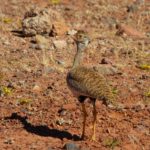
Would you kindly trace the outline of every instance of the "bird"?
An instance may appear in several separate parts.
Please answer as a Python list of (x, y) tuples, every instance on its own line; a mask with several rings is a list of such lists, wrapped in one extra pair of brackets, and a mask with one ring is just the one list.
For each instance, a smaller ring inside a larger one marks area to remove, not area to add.
[(87, 67), (82, 64), (83, 57), (85, 53), (86, 48), (88, 45), (90, 41), (90, 40), (86, 32), (82, 30), (80, 30), (76, 33), (75, 37), (75, 41), (77, 49), (77, 51), (75, 55), (72, 67), (68, 72), (66, 78), (67, 84), (69, 88), (72, 92), (74, 96), (78, 99), (82, 106), (83, 116), (83, 125), (81, 139), (84, 140), (85, 138), (85, 129), (87, 117), (87, 113), (85, 105), (85, 101), (88, 97), (89, 98), (93, 105), (93, 124), (92, 122), (93, 133), (91, 137), (92, 142), (93, 141), (96, 141), (96, 134), (95, 136), (96, 128), (97, 115), (96, 104), (96, 100), (101, 100), (103, 104), (104, 104), (111, 107), (116, 105), (114, 96), (110, 87), (107, 81), (103, 75), (101, 74), (100, 74), (92, 68)]

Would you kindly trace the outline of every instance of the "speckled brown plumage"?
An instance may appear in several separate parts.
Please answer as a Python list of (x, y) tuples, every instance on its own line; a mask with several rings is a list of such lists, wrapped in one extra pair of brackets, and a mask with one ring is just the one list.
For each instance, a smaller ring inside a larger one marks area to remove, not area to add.
[(103, 75), (101, 75), (95, 71), (91, 68), (83, 67), (82, 65), (71, 70), (68, 74), (67, 78), (67, 82), (69, 86), (72, 91), (77, 97), (81, 95), (89, 97), (99, 99), (97, 100), (101, 100), (106, 104), (112, 104), (116, 101), (114, 101), (114, 96), (111, 91), (110, 87), (107, 82)]
[(83, 58), (85, 51), (85, 49), (89, 42), (89, 39), (85, 32), (81, 31), (79, 31), (76, 36), (77, 52), (75, 56), (72, 68), (68, 73), (67, 76), (67, 83), (72, 92), (78, 99), (81, 102), (84, 116), (83, 124), (82, 137), (83, 138), (84, 138), (85, 130), (85, 126), (87, 114), (86, 109), (84, 104), (84, 100), (87, 98), (90, 98), (93, 104), (93, 118), (94, 116), (93, 125), (93, 135), (91, 139), (94, 140), (95, 140), (96, 116), (96, 108), (95, 103), (96, 99), (101, 100), (102, 100), (104, 104), (108, 105), (112, 104), (113, 106), (115, 103), (114, 97), (110, 88), (110, 87), (107, 82), (103, 75), (101, 75), (92, 68), (81, 66), (81, 62)]

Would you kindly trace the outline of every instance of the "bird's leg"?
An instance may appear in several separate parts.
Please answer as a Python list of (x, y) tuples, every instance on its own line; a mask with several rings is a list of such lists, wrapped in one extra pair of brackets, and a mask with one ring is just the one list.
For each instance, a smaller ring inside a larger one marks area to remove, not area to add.
[(93, 118), (94, 116), (93, 121), (93, 134), (91, 138), (92, 141), (96, 141), (95, 133), (96, 129), (96, 128), (97, 114), (95, 102), (96, 102), (96, 99), (92, 99), (94, 98), (90, 99), (92, 100), (93, 106)]
[(86, 123), (87, 113), (85, 108), (85, 104), (83, 103), (82, 102), (82, 106), (83, 116), (83, 125), (82, 134), (81, 138), (84, 139), (85, 133), (85, 127)]
[(85, 133), (85, 126), (86, 122), (87, 114), (85, 106), (84, 101), (86, 98), (87, 97), (81, 96), (78, 98), (82, 105), (83, 117), (83, 127), (82, 132), (81, 139), (84, 139)]

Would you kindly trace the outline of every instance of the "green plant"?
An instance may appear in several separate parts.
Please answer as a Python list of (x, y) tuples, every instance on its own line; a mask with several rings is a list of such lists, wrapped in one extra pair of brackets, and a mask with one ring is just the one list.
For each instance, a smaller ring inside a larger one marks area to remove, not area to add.
[(12, 89), (7, 87), (1, 87), (3, 95), (8, 95), (12, 94)]
[(33, 101), (31, 99), (25, 98), (21, 98), (17, 100), (18, 104), (25, 105), (25, 104), (29, 104)]
[(6, 18), (0, 18), (0, 22), (1, 21), (4, 23), (9, 24), (13, 22), (13, 19), (12, 18), (8, 18), (4, 17)]
[(148, 64), (142, 64), (137, 67), (143, 70), (150, 70), (150, 65)]
[(113, 94), (117, 94), (118, 93), (118, 89), (117, 88), (113, 88), (112, 91)]
[(112, 149), (112, 150), (121, 143), (115, 138), (114, 139), (110, 138), (108, 140), (107, 138), (104, 142), (104, 145)]
[(59, 4), (61, 0), (48, 0), (53, 4)]
[(150, 97), (150, 89), (147, 93), (146, 91), (144, 95), (147, 97)]

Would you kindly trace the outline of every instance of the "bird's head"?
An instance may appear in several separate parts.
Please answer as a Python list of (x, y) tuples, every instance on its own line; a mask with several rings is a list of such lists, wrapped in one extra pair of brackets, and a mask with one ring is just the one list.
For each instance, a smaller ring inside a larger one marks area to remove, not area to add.
[(79, 30), (76, 34), (75, 39), (77, 46), (78, 50), (84, 51), (84, 50), (87, 46), (89, 44), (90, 40), (86, 32), (82, 30)]

